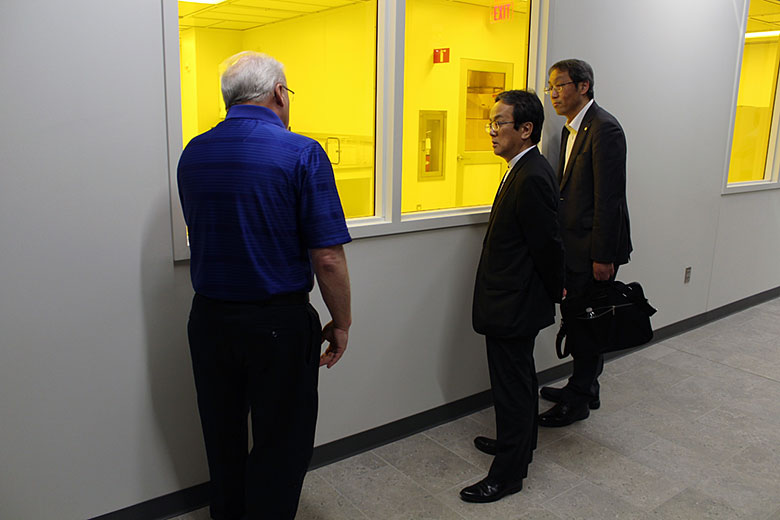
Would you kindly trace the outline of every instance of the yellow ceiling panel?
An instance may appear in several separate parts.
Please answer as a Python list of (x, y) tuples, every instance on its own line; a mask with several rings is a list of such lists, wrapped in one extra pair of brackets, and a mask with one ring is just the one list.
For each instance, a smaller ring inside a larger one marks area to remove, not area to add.
[(182, 1), (178, 2), (180, 23), (180, 27), (216, 27), (234, 30), (245, 30), (295, 17), (372, 0), (227, 0), (221, 3), (212, 5)]
[[(225, 6), (222, 6), (210, 12), (216, 13), (250, 15), (255, 15), (259, 13), (267, 12), (267, 8), (260, 8), (249, 6), (243, 6), (234, 4), (230, 4)], [(297, 15), (309, 13), (304, 11), (298, 11), (294, 9), (285, 9), (285, 11), (295, 12)]]
[(278, 11), (260, 11), (257, 13), (249, 14), (227, 13), (216, 11), (212, 11), (208, 13), (208, 18), (217, 19), (226, 21), (247, 22), (256, 24), (261, 23), (269, 23), (286, 18), (286, 16), (279, 16)]
[(298, 10), (308, 12), (316, 12), (321, 10), (353, 4), (363, 0), (357, 1), (353, 0), (262, 0), (233, 0), (229, 2), (235, 5), (248, 6), (260, 8), (270, 8)]
[(263, 24), (261, 24), (250, 22), (228, 21), (222, 21), (210, 27), (216, 29), (237, 30), (241, 31), (251, 29), (259, 26)]
[(181, 21), (179, 23), (180, 28), (201, 27), (209, 27), (223, 20), (216, 19), (212, 19), (200, 17), (196, 18), (192, 17), (186, 17), (179, 20)]
[(780, 2), (773, 0), (751, 0), (749, 10), (749, 14), (751, 17), (753, 16), (769, 14), (775, 14), (780, 12)]
[(183, 17), (200, 11), (209, 9), (211, 6), (204, 4), (192, 2), (182, 1), (178, 1), (178, 9), (179, 17)]
[(780, 12), (777, 13), (750, 17), (749, 20), (754, 20), (758, 22), (772, 23), (776, 23), (780, 22)]

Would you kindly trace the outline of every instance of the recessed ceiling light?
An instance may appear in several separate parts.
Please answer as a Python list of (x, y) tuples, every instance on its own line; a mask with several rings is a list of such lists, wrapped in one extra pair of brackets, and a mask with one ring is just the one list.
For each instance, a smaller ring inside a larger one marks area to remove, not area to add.
[(766, 31), (762, 32), (756, 32), (746, 33), (745, 36), (746, 39), (753, 38), (765, 38), (776, 37), (780, 35), (780, 31)]

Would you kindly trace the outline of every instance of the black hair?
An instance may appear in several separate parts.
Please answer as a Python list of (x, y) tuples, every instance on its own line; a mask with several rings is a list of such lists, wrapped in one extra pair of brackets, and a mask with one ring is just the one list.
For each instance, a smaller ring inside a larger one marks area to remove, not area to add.
[(530, 138), (533, 144), (537, 144), (541, 138), (543, 122), (544, 122), (544, 110), (541, 101), (533, 90), (510, 90), (499, 93), (494, 100), (513, 107), (514, 127), (517, 131), (524, 122), (531, 122), (533, 126), (532, 132)]
[(592, 67), (585, 61), (577, 59), (565, 59), (557, 62), (550, 67), (548, 74), (554, 70), (567, 73), (572, 81), (576, 84), (586, 81), (590, 84), (587, 93), (589, 99), (594, 99), (594, 73)]

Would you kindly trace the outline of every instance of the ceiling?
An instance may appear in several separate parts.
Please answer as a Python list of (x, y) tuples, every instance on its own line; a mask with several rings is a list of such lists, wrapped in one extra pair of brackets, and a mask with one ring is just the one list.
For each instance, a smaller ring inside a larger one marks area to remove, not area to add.
[[(214, 5), (183, 1), (179, 1), (179, 29), (199, 27), (244, 31), (293, 18), (364, 2), (373, 2), (377, 0), (227, 0)], [(455, 3), (462, 3), (490, 7), (496, 0), (446, 0)], [(520, 12), (527, 12), (529, 0), (513, 0), (514, 10)]]
[(213, 5), (182, 1), (178, 2), (179, 6), (179, 24), (181, 30), (192, 27), (205, 27), (243, 31), (301, 16), (312, 14), (331, 9), (374, 0), (227, 0), (218, 4)]
[(780, 0), (751, 0), (749, 10), (749, 14), (747, 28), (747, 32), (754, 32), (773, 31), (780, 30)]

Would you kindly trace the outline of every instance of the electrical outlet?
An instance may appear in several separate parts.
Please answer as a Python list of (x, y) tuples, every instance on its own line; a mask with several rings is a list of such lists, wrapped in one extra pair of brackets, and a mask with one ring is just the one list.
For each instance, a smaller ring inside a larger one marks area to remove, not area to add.
[(688, 265), (685, 269), (684, 274), (684, 284), (688, 284), (690, 281), (691, 277), (692, 267)]

